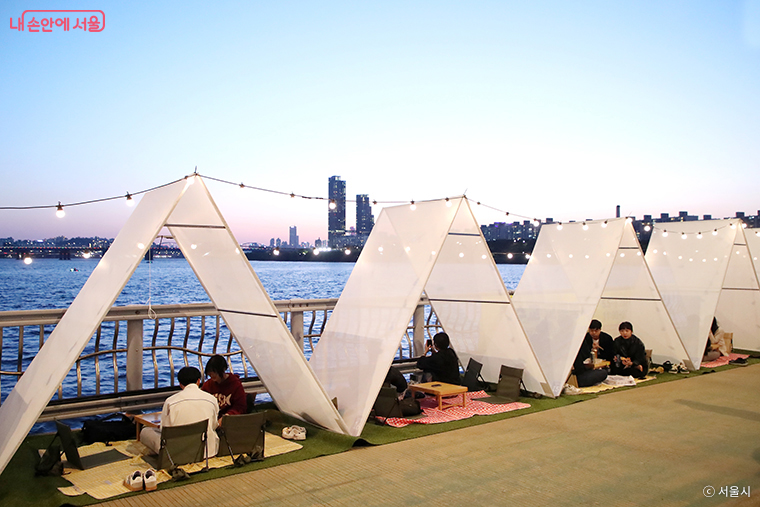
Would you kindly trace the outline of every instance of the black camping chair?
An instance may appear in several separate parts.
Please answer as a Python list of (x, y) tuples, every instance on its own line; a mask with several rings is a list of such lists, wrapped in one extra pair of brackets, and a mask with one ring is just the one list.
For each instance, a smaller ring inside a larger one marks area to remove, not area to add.
[[(235, 415), (227, 415), (222, 418), (222, 423), (217, 430), (220, 438), (219, 452), (217, 456), (230, 455), (235, 465), (239, 466), (253, 460), (259, 461), (264, 459), (266, 412)], [(238, 457), (234, 458), (237, 453)]]
[(485, 390), (486, 384), (481, 375), (481, 372), (483, 365), (470, 357), (468, 364), (462, 383), (462, 385), (466, 386), (470, 392)]
[(161, 426), (161, 443), (158, 458), (157, 469), (172, 470), (181, 465), (199, 462), (206, 458), (206, 466), (203, 471), (208, 470), (208, 419), (185, 425), (173, 426)]
[(398, 393), (395, 387), (389, 385), (385, 385), (381, 388), (373, 407), (376, 418), (381, 417), (386, 419), (393, 417), (401, 417), (403, 416), (398, 398)]
[(496, 396), (512, 402), (517, 401), (520, 396), (520, 391), (522, 380), (523, 369), (502, 365), (501, 367), (499, 381), (496, 390)]

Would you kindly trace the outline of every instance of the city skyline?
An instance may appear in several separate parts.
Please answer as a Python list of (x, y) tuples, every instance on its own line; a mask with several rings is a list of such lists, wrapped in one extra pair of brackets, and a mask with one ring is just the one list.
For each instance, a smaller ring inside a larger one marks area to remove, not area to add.
[[(231, 1), (221, 6), (197, 1), (148, 3), (102, 0), (97, 6), (108, 20), (100, 33), (56, 30), (46, 34), (0, 28), (0, 65), (8, 79), (0, 79), (0, 207), (50, 205), (126, 195), (173, 181), (195, 171), (237, 184), (206, 183), (238, 241), (264, 243), (297, 224), (301, 238), (327, 238), (323, 200), (291, 199), (289, 193), (326, 198), (324, 180), (338, 173), (356, 189), (347, 195), (366, 193), (379, 202), (406, 202), (465, 195), (504, 212), (473, 206), (480, 224), (506, 220), (504, 213), (564, 221), (613, 216), (618, 203), (622, 214), (641, 216), (654, 210), (732, 216), (739, 210), (755, 211), (760, 159), (760, 0), (616, 3), (593, 0), (582, 3), (481, 2), (474, 5), (433, 2), (337, 2), (272, 4)], [(66, 218), (58, 220), (51, 209), (24, 211), (0, 210), (0, 237), (116, 236), (132, 210), (122, 200), (66, 209)], [(0, 4), (3, 19), (18, 19), (28, 3), (12, 0)], [(280, 195), (237, 188), (238, 183), (284, 192)], [(72, 8), (62, 0), (49, 0), (43, 8)], [(157, 31), (146, 19), (169, 20)], [(376, 217), (384, 205), (371, 206)]]

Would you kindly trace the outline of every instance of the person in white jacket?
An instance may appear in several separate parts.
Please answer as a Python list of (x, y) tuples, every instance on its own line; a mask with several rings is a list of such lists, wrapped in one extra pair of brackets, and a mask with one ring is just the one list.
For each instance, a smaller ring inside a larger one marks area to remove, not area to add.
[[(217, 400), (214, 396), (201, 390), (199, 386), (202, 378), (199, 369), (192, 367), (183, 367), (178, 373), (177, 377), (182, 390), (166, 399), (162, 409), (161, 425), (174, 426), (189, 424), (203, 420), (208, 419), (208, 458), (217, 455), (219, 444), (219, 438), (215, 430), (218, 425), (218, 414), (219, 408)], [(146, 427), (141, 430), (140, 441), (154, 452), (158, 453), (160, 449), (161, 433), (159, 428)]]

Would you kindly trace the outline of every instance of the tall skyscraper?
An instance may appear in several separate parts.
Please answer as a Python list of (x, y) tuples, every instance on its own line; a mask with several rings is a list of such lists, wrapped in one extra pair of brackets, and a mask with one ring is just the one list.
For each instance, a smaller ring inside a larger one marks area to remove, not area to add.
[(346, 229), (345, 225), (346, 207), (346, 182), (341, 180), (339, 176), (333, 176), (329, 178), (329, 187), (328, 196), (335, 204), (335, 209), (328, 209), (328, 246), (332, 248), (338, 248), (344, 245)]
[(363, 245), (372, 230), (374, 223), (370, 202), (367, 194), (358, 194), (356, 197), (356, 233), (360, 240), (360, 243)]
[(299, 239), (297, 233), (297, 226), (293, 226), (289, 228), (289, 246), (293, 248), (297, 248), (300, 246)]

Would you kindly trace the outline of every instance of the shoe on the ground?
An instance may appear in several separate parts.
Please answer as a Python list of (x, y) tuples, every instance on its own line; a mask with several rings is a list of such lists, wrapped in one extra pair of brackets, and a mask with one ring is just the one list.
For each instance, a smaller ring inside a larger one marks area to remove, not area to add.
[(293, 426), (292, 429), (293, 440), (296, 440), (301, 441), (306, 439), (306, 430), (304, 427), (298, 426)]
[(153, 491), (157, 489), (157, 478), (155, 470), (149, 469), (143, 474), (143, 478), (144, 486), (146, 491)]
[(677, 372), (681, 374), (689, 374), (689, 371), (685, 364), (681, 362), (677, 366)]
[(569, 384), (565, 384), (564, 388), (563, 389), (563, 394), (568, 395), (578, 395), (582, 394), (582, 391), (578, 388)]
[(289, 426), (282, 429), (282, 437), (286, 439), (291, 440), (293, 439), (293, 426)]
[(746, 366), (747, 364), (747, 360), (744, 358), (737, 358), (729, 361), (729, 364), (735, 365)]
[(126, 477), (124, 481), (124, 485), (131, 491), (139, 491), (143, 490), (144, 484), (143, 475), (140, 470), (136, 470)]

